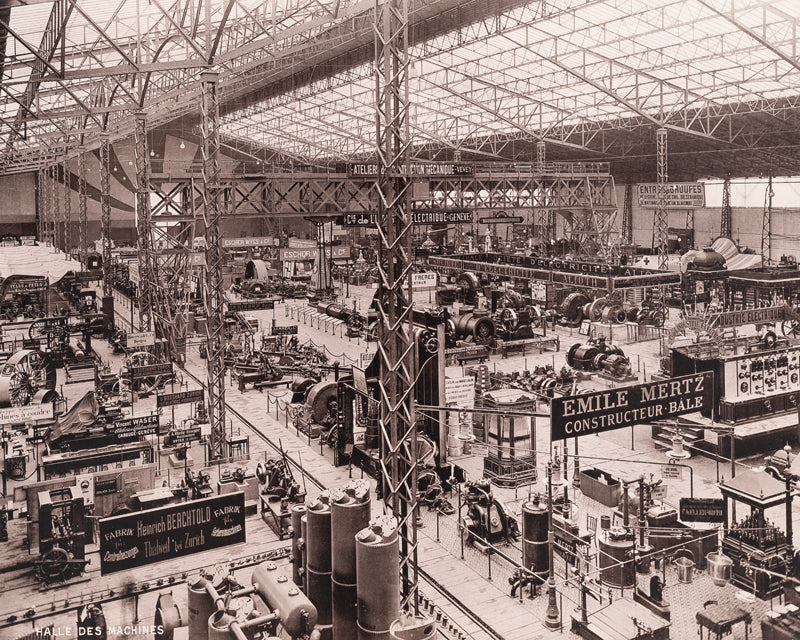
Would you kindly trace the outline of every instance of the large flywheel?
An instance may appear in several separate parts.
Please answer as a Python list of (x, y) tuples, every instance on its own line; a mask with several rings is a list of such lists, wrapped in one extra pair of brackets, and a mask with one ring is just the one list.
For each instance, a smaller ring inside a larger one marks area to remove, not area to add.
[(141, 367), (160, 363), (158, 359), (153, 353), (145, 351), (138, 351), (132, 353), (127, 356), (123, 369), (127, 374), (123, 373), (123, 377), (130, 379), (130, 389), (138, 393), (149, 393), (162, 386), (167, 379), (167, 376), (161, 375), (154, 375), (132, 380), (129, 377), (132, 367)]
[(37, 350), (22, 350), (13, 354), (0, 368), (0, 406), (21, 406), (28, 405), (41, 389), (53, 390), (56, 386), (56, 370), (54, 364), (46, 354)]

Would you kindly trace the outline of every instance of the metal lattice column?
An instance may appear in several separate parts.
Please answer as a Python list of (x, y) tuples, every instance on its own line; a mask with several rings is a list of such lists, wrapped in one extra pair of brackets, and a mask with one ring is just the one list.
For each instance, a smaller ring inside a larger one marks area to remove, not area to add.
[(205, 237), (206, 285), (205, 296), (207, 351), (207, 369), (208, 415), (211, 426), (210, 454), (212, 458), (226, 457), (225, 414), (225, 369), (223, 348), (224, 318), (222, 272), (223, 256), (220, 233), (220, 221), (223, 212), (220, 204), (219, 133), (219, 110), (217, 90), (218, 73), (204, 72), (201, 77), (202, 94), (201, 109), (203, 204), (202, 214), (204, 219)]
[(100, 153), (100, 163), (101, 185), (100, 197), (101, 203), (101, 229), (102, 251), (103, 289), (103, 296), (107, 297), (112, 295), (111, 276), (111, 231), (110, 180), (109, 153), (109, 136), (105, 133), (101, 136)]
[(140, 275), (138, 292), (139, 326), (139, 331), (150, 331), (153, 327), (153, 303), (152, 288), (158, 285), (157, 275), (154, 273), (151, 253), (152, 231), (149, 179), (150, 168), (147, 139), (147, 121), (146, 112), (138, 111), (135, 116), (134, 140), (136, 176), (136, 212), (138, 240), (137, 244)]
[(720, 237), (731, 238), (732, 234), (732, 213), (730, 187), (730, 178), (726, 177), (723, 182), (722, 207), (721, 216), (720, 233)]
[[(542, 244), (540, 248), (548, 250), (553, 239), (555, 234), (551, 234), (551, 226), (550, 222), (552, 212), (545, 207), (540, 206), (537, 213), (536, 220), (539, 229), (540, 239)], [(539, 141), (536, 148), (537, 154), (535, 169), (536, 173), (540, 175), (544, 172), (546, 156), (546, 147), (544, 141)], [(539, 198), (532, 198), (533, 202), (537, 203), (541, 200), (546, 200), (546, 196), (543, 195)]]
[(622, 229), (622, 243), (626, 245), (631, 245), (633, 242), (633, 223), (632, 200), (632, 183), (627, 183), (625, 189), (623, 206)]
[(763, 264), (768, 264), (771, 260), (771, 226), (772, 204), (774, 195), (772, 175), (768, 177), (768, 184), (765, 196), (765, 203), (762, 221), (761, 246), (761, 255)]
[(383, 498), (399, 522), (401, 585), (401, 602), (404, 609), (417, 610), (418, 585), (416, 512), (418, 508), (417, 495), (418, 470), (413, 386), (415, 379), (415, 342), (411, 328), (411, 265), (410, 182), (407, 178), (409, 158), (408, 83), (408, 0), (377, 0), (375, 15), (375, 94), (378, 177), (376, 183), (378, 196), (379, 270), (380, 278), (377, 298), (379, 337), (378, 351), (381, 365), (381, 466)]
[(45, 171), (41, 168), (37, 173), (36, 185), (37, 203), (37, 215), (36, 219), (37, 223), (37, 241), (43, 241), (44, 235), (45, 196)]
[(59, 165), (57, 164), (52, 167), (53, 177), (51, 184), (52, 210), (50, 235), (51, 239), (51, 243), (54, 248), (59, 248), (58, 237), (58, 227), (61, 216), (61, 208), (59, 188)]
[(78, 250), (80, 254), (82, 263), (85, 269), (86, 265), (88, 222), (88, 200), (86, 174), (87, 169), (86, 162), (86, 151), (82, 149), (79, 158), (79, 213), (78, 236)]
[(658, 250), (658, 263), (659, 269), (666, 269), (668, 260), (668, 211), (666, 207), (666, 186), (668, 178), (667, 169), (667, 129), (661, 128), (656, 131), (657, 141), (657, 198), (654, 225), (656, 233), (656, 242)]
[(63, 163), (64, 191), (64, 225), (62, 237), (63, 241), (63, 250), (68, 257), (72, 248), (71, 243), (72, 238), (71, 235), (71, 213), (71, 205), (70, 168), (68, 159), (65, 159)]

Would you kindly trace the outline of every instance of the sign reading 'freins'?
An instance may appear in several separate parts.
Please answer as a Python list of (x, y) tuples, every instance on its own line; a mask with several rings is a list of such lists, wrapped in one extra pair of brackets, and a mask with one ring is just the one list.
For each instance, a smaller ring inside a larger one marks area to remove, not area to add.
[(554, 398), (551, 403), (551, 438), (556, 440), (604, 432), (664, 419), (697, 411), (709, 412), (712, 404), (713, 375), (710, 371), (696, 374), (650, 383), (573, 396)]

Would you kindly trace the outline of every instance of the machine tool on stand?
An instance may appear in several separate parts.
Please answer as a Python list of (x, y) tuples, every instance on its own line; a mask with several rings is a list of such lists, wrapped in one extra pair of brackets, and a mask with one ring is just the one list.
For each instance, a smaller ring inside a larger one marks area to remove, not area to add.
[(466, 482), (461, 496), (462, 500), (459, 511), (459, 519), (464, 539), (480, 550), (486, 552), (490, 550), (486, 543), (493, 544), (503, 542), (516, 541), (520, 535), (517, 523), (505, 505), (494, 497), (488, 480), (480, 480), (473, 482)]

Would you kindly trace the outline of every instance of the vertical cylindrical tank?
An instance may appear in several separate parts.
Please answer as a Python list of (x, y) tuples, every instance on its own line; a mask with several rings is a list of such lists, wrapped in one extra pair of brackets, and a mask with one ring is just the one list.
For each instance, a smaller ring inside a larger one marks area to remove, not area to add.
[[(188, 628), (191, 639), (208, 640), (209, 619), (211, 615), (217, 611), (217, 607), (206, 589), (209, 580), (202, 576), (187, 587)], [(221, 596), (227, 591), (227, 581), (222, 580), (211, 583)]]
[(356, 536), (356, 557), (358, 605), (357, 610), (358, 640), (389, 640), (389, 627), (399, 617), (400, 607), (399, 542), (397, 528), (397, 519), (384, 515), (373, 520), (368, 527), (360, 531)]
[(371, 513), (370, 486), (368, 480), (358, 479), (349, 482), (343, 487), (331, 492), (332, 597), (333, 603), (332, 617), (334, 638), (355, 638), (357, 634), (356, 615), (356, 534), (369, 525)]
[(251, 582), (259, 594), (273, 611), (277, 611), (281, 623), (288, 634), (293, 638), (310, 634), (317, 622), (317, 609), (312, 603), (288, 577), (289, 567), (280, 568), (273, 562), (263, 562), (254, 569), (251, 578)]
[(548, 523), (548, 510), (546, 504), (536, 499), (525, 501), (522, 506), (522, 550), (523, 566), (532, 571), (544, 581), (547, 577), (549, 572)]
[(305, 572), (303, 565), (303, 561), (301, 549), (305, 542), (302, 533), (301, 519), (306, 514), (306, 507), (303, 503), (292, 506), (291, 513), (292, 539), (291, 546), (292, 568), (292, 579), (296, 585), (303, 587), (304, 583), (303, 577)]
[(301, 534), (300, 555), (302, 571), (302, 587), (304, 592), (308, 595), (307, 572), (307, 516), (303, 515), (300, 519), (300, 530)]
[(433, 640), (436, 636), (437, 627), (434, 619), (426, 616), (416, 617), (403, 612), (400, 618), (396, 620), (390, 625), (389, 636), (390, 640)]
[(331, 583), (331, 520), (330, 495), (326, 490), (318, 498), (307, 504), (306, 516), (307, 521), (306, 544), (306, 565), (307, 595), (318, 611), (318, 621), (320, 625), (327, 625), (331, 623), (332, 588)]
[(635, 569), (633, 559), (635, 540), (624, 538), (617, 539), (607, 534), (598, 538), (598, 551), (601, 581), (606, 584), (619, 587), (633, 587), (636, 582)]

